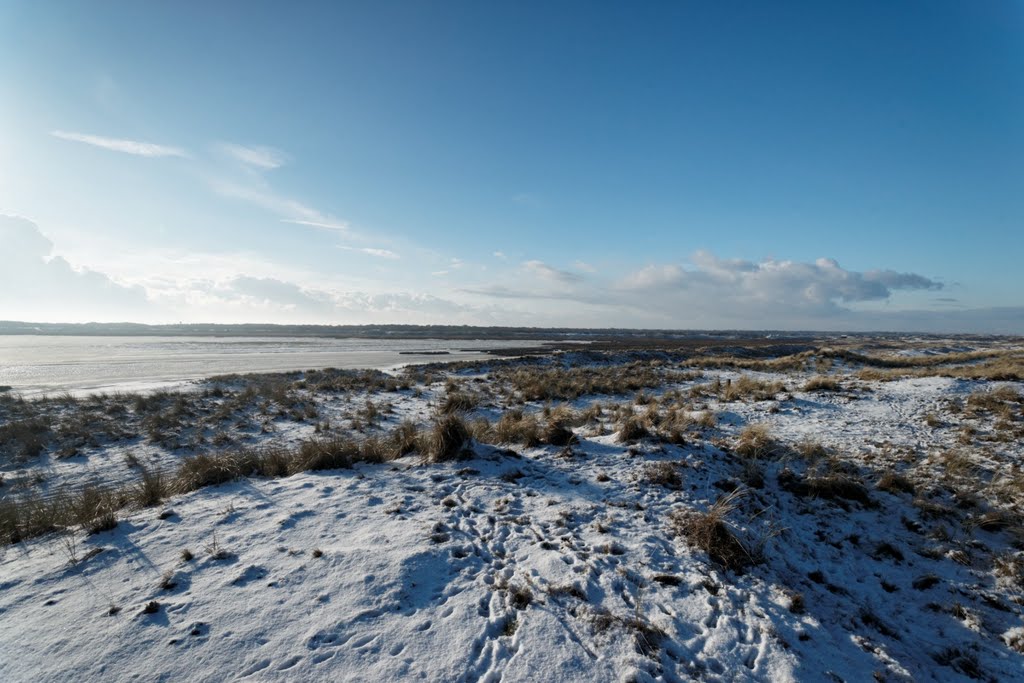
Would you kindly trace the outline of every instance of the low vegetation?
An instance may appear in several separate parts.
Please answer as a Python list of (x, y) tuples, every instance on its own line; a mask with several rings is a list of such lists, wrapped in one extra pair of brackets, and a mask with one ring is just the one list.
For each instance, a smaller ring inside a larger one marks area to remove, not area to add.
[(79, 490), (60, 489), (47, 495), (29, 493), (0, 497), (0, 540), (13, 543), (60, 529), (78, 527), (95, 534), (116, 526), (116, 511), (128, 507), (154, 507), (170, 496), (226, 483), (247, 476), (282, 477), (300, 472), (349, 468), (358, 463), (381, 463), (418, 450), (426, 463), (442, 462), (463, 457), (472, 444), (467, 425), (457, 416), (447, 416), (438, 420), (430, 431), (422, 434), (410, 423), (401, 424), (386, 436), (359, 440), (339, 438), (309, 440), (292, 449), (277, 447), (201, 454), (185, 458), (171, 471), (143, 469), (137, 483), (106, 486), (89, 486)]
[(726, 569), (739, 572), (755, 563), (755, 556), (741, 539), (737, 531), (728, 518), (738, 507), (739, 501), (745, 494), (744, 488), (736, 490), (720, 498), (705, 511), (701, 512), (690, 510), (677, 511), (670, 517), (670, 527), (675, 534), (685, 539), (688, 544), (705, 552), (711, 560)]
[(431, 463), (447, 462), (464, 458), (468, 455), (472, 439), (470, 432), (463, 420), (456, 416), (448, 415), (438, 420), (428, 432), (422, 437), (421, 450), (424, 462)]
[[(282, 478), (309, 471), (358, 470), (313, 477), (311, 493), (362, 506), (364, 518), (409, 528), (412, 547), (465, 567), (491, 563), (486, 575), (490, 635), (511, 646), (531, 636), (539, 609), (574, 624), (587, 647), (593, 637), (618, 638), (656, 671), (680, 653), (677, 615), (656, 608), (677, 600), (757, 626), (792, 654), (822, 627), (850, 632), (858, 657), (867, 646), (902, 656), (922, 641), (906, 628), (914, 617), (891, 618), (880, 607), (891, 594), (907, 611), (927, 610), (921, 623), (955, 629), (959, 640), (928, 648), (921, 657), (940, 672), (985, 675), (995, 657), (973, 647), (987, 637), (1011, 657), (1024, 646), (1024, 635), (1003, 625), (1018, 614), (1024, 581), (1024, 481), (1018, 435), (1024, 424), (1022, 387), (1009, 383), (908, 382), (895, 386), (862, 381), (866, 373), (934, 374), (978, 371), (1016, 358), (1001, 352), (899, 357), (865, 352), (853, 341), (848, 349), (807, 348), (778, 358), (666, 353), (572, 352), (552, 357), (415, 368), (400, 376), (332, 371), (222, 377), (194, 392), (30, 402), (0, 397), (0, 452), (8, 468), (0, 482), (0, 542), (13, 543), (51, 533), (54, 547), (78, 566), (111, 544), (110, 529), (132, 535), (138, 518), (172, 520), (165, 528), (194, 528), (198, 503), (182, 494), (248, 477)], [(110, 600), (138, 612), (158, 591), (182, 596), (188, 577), (215, 567), (239, 573), (253, 562), (229, 522), (254, 518), (253, 509), (229, 504), (211, 528), (224, 533), (175, 539), (169, 561), (161, 565), (132, 609), (120, 595)], [(13, 462), (77, 467), (119, 438), (115, 423), (126, 432), (141, 428), (141, 438), (119, 447), (115, 464), (130, 482), (70, 488), (38, 466), (39, 483), (29, 482)], [(331, 532), (295, 538), (324, 520), (305, 520), (293, 528), (289, 520), (271, 520), (282, 539), (275, 551), (313, 571), (336, 565), (340, 550)], [(740, 588), (752, 604), (738, 612), (727, 612)], [(299, 490), (301, 482), (252, 487), (269, 492)], [(174, 613), (170, 601), (148, 614)], [(90, 436), (90, 419), (104, 426)], [(347, 485), (323, 484), (340, 476)]]
[(808, 380), (803, 386), (803, 391), (808, 392), (835, 392), (841, 389), (840, 383), (835, 379), (828, 376), (818, 375)]
[(507, 386), (514, 396), (524, 401), (574, 400), (584, 396), (633, 394), (642, 390), (660, 386), (664, 384), (691, 381), (699, 377), (698, 373), (675, 370), (661, 359), (630, 361), (605, 365), (593, 364), (568, 365), (556, 364), (545, 358), (533, 364), (501, 365), (491, 369), (491, 380), (498, 386)]
[(735, 443), (734, 450), (738, 455), (746, 458), (757, 459), (781, 457), (788, 452), (786, 447), (772, 436), (769, 426), (765, 424), (753, 424), (746, 427), (741, 431)]

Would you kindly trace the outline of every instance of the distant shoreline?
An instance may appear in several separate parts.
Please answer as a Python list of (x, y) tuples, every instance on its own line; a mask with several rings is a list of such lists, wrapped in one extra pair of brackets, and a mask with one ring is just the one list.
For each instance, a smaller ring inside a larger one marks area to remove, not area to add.
[(863, 339), (867, 338), (902, 339), (918, 337), (924, 339), (950, 338), (980, 340), (1023, 339), (1013, 335), (969, 334), (946, 334), (884, 331), (856, 332), (817, 330), (700, 330), (619, 328), (497, 327), (458, 325), (291, 325), (252, 323), (240, 324), (171, 324), (153, 325), (137, 323), (44, 323), (0, 320), (0, 336), (98, 336), (297, 337), (368, 339), (519, 340), (544, 339), (553, 343), (578, 341), (610, 343), (619, 346), (626, 344), (648, 345), (653, 342), (690, 346), (698, 343), (768, 341), (773, 343), (806, 341), (811, 339), (836, 338)]

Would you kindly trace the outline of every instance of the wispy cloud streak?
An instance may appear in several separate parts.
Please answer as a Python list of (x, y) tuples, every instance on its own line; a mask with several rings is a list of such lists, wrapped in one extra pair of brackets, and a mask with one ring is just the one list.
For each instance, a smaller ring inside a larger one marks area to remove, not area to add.
[(182, 148), (134, 140), (111, 138), (83, 133), (55, 130), (50, 133), (53, 137), (65, 140), (87, 144), (107, 150), (152, 158), (163, 157), (171, 157), (188, 158), (189, 154)]
[(535, 276), (548, 280), (564, 283), (570, 283), (582, 280), (581, 276), (577, 274), (557, 269), (539, 260), (531, 260), (523, 263), (522, 265), (526, 271)]
[(224, 142), (217, 146), (223, 153), (248, 166), (263, 170), (273, 170), (285, 164), (288, 157), (281, 151), (271, 147), (263, 146), (248, 146)]
[(343, 221), (331, 220), (327, 219), (313, 220), (287, 219), (281, 219), (281, 222), (286, 223), (339, 231), (344, 232), (349, 232), (349, 224)]
[(398, 259), (400, 258), (399, 254), (390, 250), (378, 248), (364, 247), (338, 246), (338, 248), (348, 251), (355, 251), (382, 258), (393, 259)]

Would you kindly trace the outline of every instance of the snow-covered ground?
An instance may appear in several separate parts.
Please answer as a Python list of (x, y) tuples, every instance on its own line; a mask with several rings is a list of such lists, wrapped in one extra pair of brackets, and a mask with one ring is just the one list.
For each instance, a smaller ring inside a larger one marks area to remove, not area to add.
[[(27, 540), (0, 550), (0, 681), (154, 680), (707, 681), (1015, 680), (1024, 678), (1024, 536), (1020, 536), (1021, 473), (1020, 404), (1007, 403), (1010, 432), (990, 415), (962, 410), (970, 394), (1002, 386), (1020, 392), (1021, 384), (929, 377), (875, 383), (842, 377), (839, 392), (801, 392), (809, 375), (713, 370), (646, 391), (666, 409), (683, 398), (692, 416), (712, 410), (718, 426), (691, 427), (681, 444), (651, 437), (620, 443), (615, 411), (649, 412), (629, 396), (585, 396), (570, 402), (577, 411), (600, 402), (603, 415), (575, 426), (578, 443), (569, 447), (474, 444), (471, 459), (425, 466), (415, 454), (386, 463), (272, 479), (248, 479), (180, 495), (153, 509), (121, 512), (117, 528), (89, 536), (82, 531)], [(303, 421), (274, 417), (271, 431), (236, 435), (238, 443), (295, 443), (312, 437), (324, 422), (343, 432), (369, 401), (382, 408), (368, 434), (406, 421), (430, 422), (451, 378), (483, 398), (466, 417), (497, 419), (509, 398), (481, 370), (440, 371), (408, 389), (315, 396), (317, 418)], [(124, 452), (144, 448), (154, 463), (182, 458), (185, 452), (156, 445), (111, 443), (62, 460), (48, 453), (20, 465), (18, 477), (45, 471), (43, 479), (69, 481), (86, 470), (103, 479), (132, 477)], [(734, 489), (740, 493), (727, 520), (755, 562), (743, 572), (723, 568), (678, 532), (677, 516), (702, 511)], [(725, 400), (699, 389), (714, 381), (735, 382), (744, 377), (787, 385), (773, 400)], [(758, 423), (786, 450), (754, 459), (739, 454), (740, 433)], [(826, 471), (862, 487), (844, 495), (810, 495), (798, 484)], [(1006, 524), (981, 523), (988, 513), (1017, 514)], [(886, 474), (900, 474), (904, 487), (875, 485)], [(522, 406), (541, 415), (542, 403)]]

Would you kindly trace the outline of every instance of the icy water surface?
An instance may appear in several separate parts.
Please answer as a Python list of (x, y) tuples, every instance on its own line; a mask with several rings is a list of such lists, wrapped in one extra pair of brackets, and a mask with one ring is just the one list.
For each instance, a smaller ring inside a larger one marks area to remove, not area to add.
[[(69, 392), (77, 394), (105, 391), (137, 391), (169, 386), (218, 374), (283, 371), (332, 367), (339, 368), (391, 368), (405, 364), (437, 361), (481, 359), (486, 349), (537, 347), (542, 341), (453, 340), (418, 339), (410, 340), (337, 339), (333, 338), (181, 337), (125, 337), (0, 335), (0, 383), (25, 396)], [(447, 351), (446, 355), (417, 353)]]

